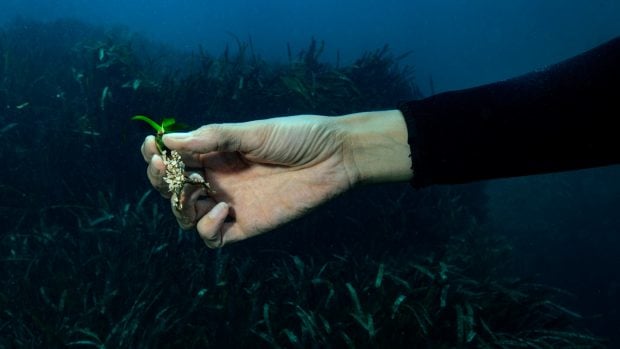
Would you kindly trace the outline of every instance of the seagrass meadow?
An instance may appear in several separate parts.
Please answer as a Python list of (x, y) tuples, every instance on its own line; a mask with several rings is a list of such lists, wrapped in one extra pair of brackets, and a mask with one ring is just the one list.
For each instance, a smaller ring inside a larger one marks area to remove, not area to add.
[(121, 28), (96, 27), (73, 21), (40, 22), (17, 20), (0, 29), (0, 132), (2, 168), (0, 186), (0, 348), (246, 348), (605, 348), (607, 341), (589, 332), (571, 306), (574, 296), (563, 290), (512, 276), (504, 270), (513, 257), (510, 242), (487, 225), (485, 183), (413, 190), (407, 184), (361, 187), (272, 233), (218, 250), (208, 250), (194, 231), (179, 231), (167, 202), (150, 189), (138, 147), (149, 131), (129, 119), (135, 114), (177, 118), (194, 127), (213, 122), (243, 121), (261, 117), (307, 113), (331, 115), (393, 107), (402, 101), (422, 97), (415, 84), (413, 69), (400, 65), (400, 55), (383, 46), (348, 63), (323, 63), (323, 41), (313, 39), (299, 53), (282, 43), (289, 61), (271, 64), (255, 54), (251, 39), (240, 40), (218, 53), (202, 51), (184, 52), (144, 39)]

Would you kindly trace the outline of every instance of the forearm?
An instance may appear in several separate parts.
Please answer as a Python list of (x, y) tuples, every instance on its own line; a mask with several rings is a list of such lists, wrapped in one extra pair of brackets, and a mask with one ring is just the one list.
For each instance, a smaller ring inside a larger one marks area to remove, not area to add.
[(413, 173), (411, 169), (410, 147), (408, 143), (408, 136), (407, 129), (403, 115), (399, 110), (389, 110), (351, 114), (339, 117), (333, 119), (342, 133), (344, 141), (343, 148), (345, 162), (349, 172), (354, 173), (354, 183), (359, 184), (400, 181), (407, 181), (411, 179)]
[(588, 52), (543, 70), (512, 79), (465, 90), (449, 92), (405, 104), (401, 108), (407, 120), (415, 175), (412, 183), (417, 187), (433, 184), (450, 184), (495, 178), (561, 171), (620, 163), (620, 130), (618, 126), (620, 115), (620, 39), (615, 39)]

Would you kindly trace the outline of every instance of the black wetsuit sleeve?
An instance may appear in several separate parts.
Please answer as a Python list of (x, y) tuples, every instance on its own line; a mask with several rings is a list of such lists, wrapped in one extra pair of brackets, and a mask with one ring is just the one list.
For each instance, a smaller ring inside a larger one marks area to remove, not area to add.
[(414, 175), (412, 182), (415, 187), (437, 184), (453, 184), (488, 179), (569, 170), (620, 163), (620, 44), (619, 37), (580, 55), (555, 65), (512, 79), (468, 89), (443, 93), (427, 98), (406, 103), (400, 106), (407, 123)]

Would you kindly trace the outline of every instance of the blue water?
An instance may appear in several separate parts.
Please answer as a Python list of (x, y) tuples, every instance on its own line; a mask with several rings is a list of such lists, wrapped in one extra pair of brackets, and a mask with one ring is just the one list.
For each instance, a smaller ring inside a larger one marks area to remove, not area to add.
[(230, 0), (205, 1), (193, 0), (176, 1), (98, 0), (3, 0), (0, 5), (0, 22), (21, 15), (29, 18), (44, 19), (71, 17), (94, 23), (121, 24), (150, 37), (188, 49), (201, 45), (208, 49), (219, 51), (231, 40), (230, 33), (242, 38), (251, 35), (258, 52), (265, 58), (285, 59), (287, 41), (295, 48), (303, 48), (312, 36), (326, 41), (326, 59), (335, 59), (335, 52), (339, 49), (343, 61), (352, 61), (363, 51), (389, 44), (397, 52), (413, 51), (409, 62), (415, 67), (421, 88), (428, 91), (428, 80), (432, 77), (436, 92), (484, 83), (517, 75), (573, 55), (618, 35), (620, 31), (620, 0), (566, 1), (557, 0), (475, 1), (444, 0), (440, 1), (355, 0), (331, 1), (278, 1), (274, 0), (252, 1)]
[[(234, 46), (236, 38), (245, 41), (251, 40), (256, 53), (269, 62), (287, 62), (287, 43), (296, 51), (305, 49), (312, 38), (326, 41), (322, 61), (349, 65), (364, 52), (388, 44), (395, 54), (411, 52), (402, 63), (413, 66), (415, 81), (423, 95), (468, 87), (516, 76), (572, 56), (620, 35), (620, 0), (562, 1), (558, 0), (470, 1), (449, 0), (433, 1), (376, 0), (310, 1), (229, 1), (97, 0), (0, 0), (0, 26), (9, 23), (16, 18), (39, 21), (50, 21), (69, 18), (106, 27), (121, 26), (157, 42), (164, 43), (184, 52), (194, 52), (200, 47), (216, 55), (228, 45)], [(489, 205), (479, 209), (487, 211), (489, 224), (510, 242), (515, 258), (504, 272), (572, 292), (568, 307), (582, 314), (583, 325), (597, 335), (611, 339), (611, 347), (620, 345), (620, 221), (620, 167), (614, 167), (513, 179), (498, 180), (484, 183)], [(132, 145), (127, 151), (138, 153), (139, 137), (128, 135), (131, 131), (121, 130), (120, 146)], [(18, 159), (30, 143), (26, 142), (13, 150)], [(17, 137), (0, 124), (0, 137)], [(353, 215), (348, 222), (357, 227), (365, 225), (356, 221), (364, 217)], [(205, 259), (218, 266), (220, 255), (211, 255)], [(56, 193), (62, 192), (64, 186), (53, 186), (46, 190)], [(35, 280), (33, 288), (35, 295), (43, 294)], [(319, 222), (329, 210), (317, 212)], [(10, 120), (5, 122), (20, 126), (21, 120)], [(249, 242), (248, 246), (260, 247), (262, 242)], [(402, 195), (415, 198), (416, 193), (412, 191)], [(174, 252), (167, 252), (166, 258), (176, 258)], [(109, 211), (120, 212), (123, 207), (114, 207)], [(97, 195), (86, 192), (89, 200)]]

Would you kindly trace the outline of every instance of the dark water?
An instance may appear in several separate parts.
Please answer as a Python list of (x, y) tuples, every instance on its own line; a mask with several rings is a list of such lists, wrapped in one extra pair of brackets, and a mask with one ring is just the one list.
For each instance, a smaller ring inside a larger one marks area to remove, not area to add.
[[(211, 122), (242, 121), (268, 116), (307, 113), (336, 115), (357, 111), (394, 107), (400, 101), (513, 76), (570, 56), (620, 34), (620, 1), (594, 1), (568, 5), (559, 1), (517, 1), (501, 5), (484, 2), (342, 2), (336, 10), (332, 3), (244, 2), (50, 1), (3, 1), (0, 5), (0, 135), (3, 170), (0, 176), (0, 348), (81, 347), (151, 348), (156, 347), (429, 347), (616, 347), (620, 346), (620, 188), (618, 167), (416, 190), (403, 183), (357, 189), (275, 232), (217, 251), (206, 249), (194, 232), (179, 231), (166, 202), (149, 189), (138, 147), (149, 130), (128, 120), (133, 115), (174, 116), (195, 127)], [(303, 95), (291, 82), (318, 87), (314, 95)]]

